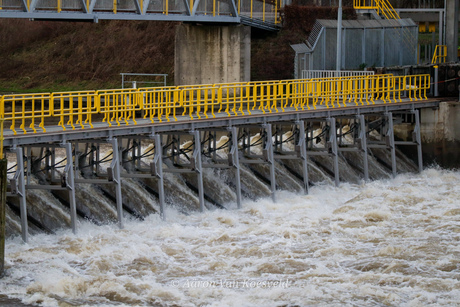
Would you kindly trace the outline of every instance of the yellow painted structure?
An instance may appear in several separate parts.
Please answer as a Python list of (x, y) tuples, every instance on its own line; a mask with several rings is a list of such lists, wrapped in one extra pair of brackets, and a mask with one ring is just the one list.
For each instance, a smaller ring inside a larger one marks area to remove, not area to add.
[(139, 118), (148, 119), (152, 124), (167, 121), (210, 119), (223, 116), (228, 117), (247, 116), (291, 111), (314, 110), (318, 108), (341, 108), (349, 106), (363, 106), (378, 103), (399, 103), (405, 96), (405, 101), (427, 100), (426, 93), (430, 86), (430, 75), (395, 76), (386, 74), (363, 76), (314, 79), (270, 81), (256, 82), (144, 88), (134, 89), (118, 89), (91, 91), (7, 95), (0, 96), (0, 124), (6, 123), (5, 129), (10, 129), (14, 134), (39, 133), (47, 133), (45, 124), (56, 123), (64, 131), (68, 129), (92, 129), (95, 122), (104, 122), (109, 126), (136, 125)]
[(447, 46), (445, 45), (436, 45), (435, 51), (434, 51), (432, 60), (432, 64), (445, 63), (447, 55)]

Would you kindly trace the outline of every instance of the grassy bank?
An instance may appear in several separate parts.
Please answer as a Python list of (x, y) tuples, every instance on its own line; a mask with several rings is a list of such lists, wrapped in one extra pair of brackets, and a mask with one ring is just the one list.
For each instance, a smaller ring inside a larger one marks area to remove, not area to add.
[[(174, 43), (176, 22), (133, 21), (101, 21), (97, 23), (83, 23), (0, 19), (0, 93), (65, 91), (122, 87), (120, 73), (151, 73), (168, 74), (168, 84), (172, 85), (174, 81)], [(337, 15), (337, 8), (294, 6), (287, 6), (283, 13), (283, 29), (275, 34), (252, 29), (251, 64), (252, 80), (291, 79), (294, 69), (294, 53), (289, 44), (304, 42), (317, 18), (334, 19)], [(343, 18), (356, 18), (353, 8), (345, 8)]]

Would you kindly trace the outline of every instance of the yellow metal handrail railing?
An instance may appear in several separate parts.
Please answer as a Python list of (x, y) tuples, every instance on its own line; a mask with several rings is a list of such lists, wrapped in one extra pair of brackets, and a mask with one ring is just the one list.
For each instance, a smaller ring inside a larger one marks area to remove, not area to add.
[(98, 112), (105, 115), (102, 121), (108, 123), (109, 126), (112, 126), (112, 122), (116, 122), (117, 126), (120, 126), (122, 120), (127, 124), (130, 119), (136, 124), (136, 111), (142, 110), (142, 102), (139, 96), (139, 91), (136, 89), (114, 89), (112, 90), (100, 90), (96, 92)]
[(49, 93), (42, 93), (38, 94), (24, 94), (6, 95), (2, 96), (2, 115), (5, 121), (12, 123), (9, 128), (17, 135), (17, 131), (16, 122), (20, 123), (19, 127), (23, 132), (24, 134), (27, 133), (27, 128), (31, 129), (34, 133), (37, 132), (37, 128), (41, 128), (45, 133), (46, 131), (44, 126), (45, 122), (45, 118), (50, 118), (53, 116), (52, 111), (52, 106), (49, 99), (51, 94)]
[[(434, 64), (445, 63), (447, 55), (447, 46), (445, 45), (436, 45), (434, 53), (432, 59), (432, 64)], [(439, 59), (439, 63), (438, 61)]]
[(386, 73), (385, 75), (373, 75), (326, 78), (234, 83), (130, 89), (120, 89), (91, 91), (6, 95), (0, 98), (0, 120), (8, 123), (5, 128), (14, 134), (39, 133), (47, 133), (45, 124), (59, 126), (63, 131), (67, 129), (91, 129), (96, 122), (104, 123), (108, 126), (137, 125), (137, 118), (148, 119), (153, 122), (206, 119), (221, 116), (248, 116), (248, 115), (285, 112), (288, 107), (291, 111), (316, 109), (319, 105), (328, 108), (336, 108), (345, 107), (351, 104), (358, 106), (374, 104), (378, 100), (384, 103), (399, 103), (404, 97), (409, 101), (424, 100), (430, 87), (430, 75), (394, 76)]
[(371, 9), (376, 10), (379, 15), (382, 14), (388, 19), (400, 19), (399, 15), (394, 9), (390, 2), (387, 0), (354, 0), (353, 5), (355, 9)]
[[(86, 123), (91, 128), (93, 128), (92, 121), (92, 115), (99, 111), (98, 96), (95, 91), (83, 91), (81, 92), (59, 92), (51, 94), (49, 98), (50, 107), (53, 117), (59, 118), (58, 125), (62, 127), (65, 132), (66, 126), (70, 126), (73, 129), (75, 129), (75, 125), (79, 125), (83, 130)], [(40, 127), (44, 129), (43, 122)]]

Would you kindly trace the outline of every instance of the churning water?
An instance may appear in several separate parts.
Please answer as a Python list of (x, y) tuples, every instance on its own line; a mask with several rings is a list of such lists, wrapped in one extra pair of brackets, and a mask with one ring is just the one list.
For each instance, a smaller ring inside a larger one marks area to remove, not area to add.
[(128, 220), (123, 231), (115, 225), (97, 226), (89, 222), (80, 222), (78, 235), (73, 235), (70, 230), (61, 230), (55, 235), (35, 234), (28, 244), (21, 243), (20, 237), (8, 239), (6, 261), (7, 273), (0, 283), (0, 293), (11, 299), (18, 298), (24, 303), (48, 306), (114, 305), (177, 306), (304, 306), (312, 305), (353, 306), (371, 305), (416, 306), (431, 304), (457, 305), (460, 298), (460, 172), (431, 168), (420, 174), (403, 174), (394, 179), (379, 180), (363, 184), (343, 184), (337, 188), (327, 184), (312, 187), (308, 196), (287, 192), (278, 192), (276, 204), (267, 198), (243, 202), (243, 209), (213, 210), (187, 215), (172, 207), (167, 210), (168, 221), (162, 222), (157, 214), (149, 215), (144, 221)]

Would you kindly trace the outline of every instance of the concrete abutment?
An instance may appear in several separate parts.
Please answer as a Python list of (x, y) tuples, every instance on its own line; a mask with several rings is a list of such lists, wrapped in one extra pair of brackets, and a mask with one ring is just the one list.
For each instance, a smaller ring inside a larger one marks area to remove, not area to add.
[(431, 161), (444, 168), (458, 168), (460, 164), (460, 156), (458, 148), (460, 147), (460, 102), (456, 101), (445, 101), (439, 103), (439, 108), (427, 108), (421, 110), (421, 132), (423, 153), (426, 161)]

